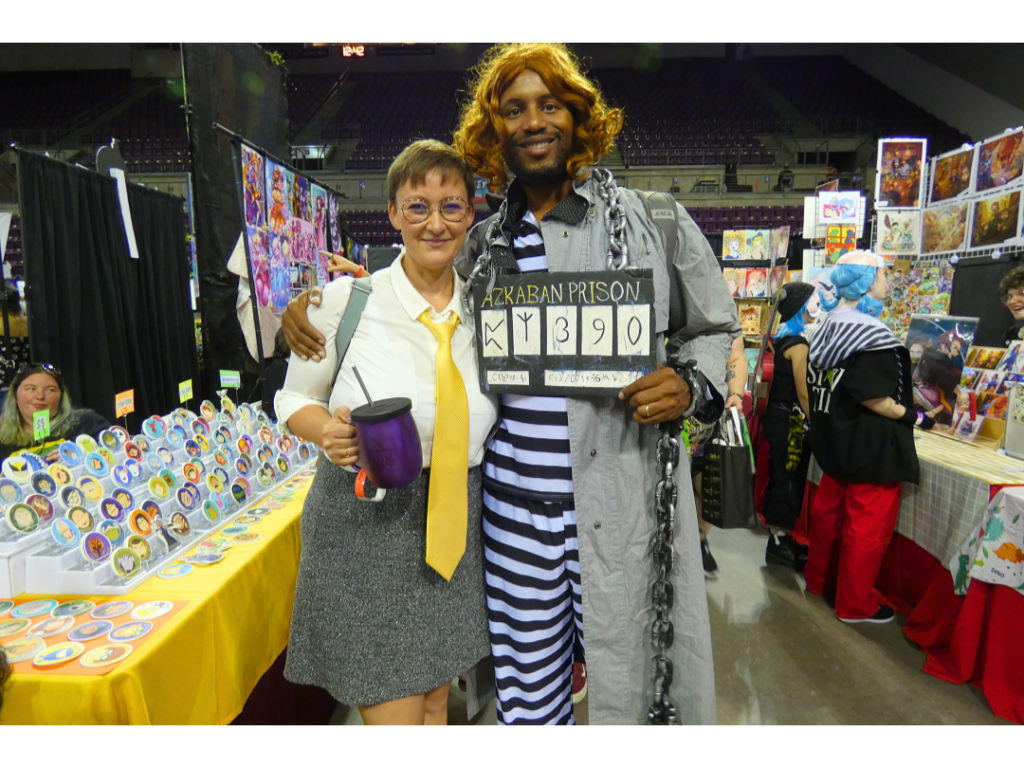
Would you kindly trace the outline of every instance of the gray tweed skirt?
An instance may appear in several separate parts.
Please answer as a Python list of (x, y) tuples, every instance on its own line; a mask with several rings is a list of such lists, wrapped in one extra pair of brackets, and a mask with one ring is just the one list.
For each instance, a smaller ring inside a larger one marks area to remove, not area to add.
[(322, 454), (303, 508), (301, 523), (301, 553), (285, 672), (288, 681), (325, 688), (336, 700), (352, 705), (367, 706), (427, 692), (467, 670), (490, 653), (481, 536), (481, 468), (469, 469), (467, 550), (449, 583), (425, 563), (425, 534), (429, 472), (408, 487), (390, 490), (379, 504), (360, 500), (354, 494), (355, 475), (332, 465)]

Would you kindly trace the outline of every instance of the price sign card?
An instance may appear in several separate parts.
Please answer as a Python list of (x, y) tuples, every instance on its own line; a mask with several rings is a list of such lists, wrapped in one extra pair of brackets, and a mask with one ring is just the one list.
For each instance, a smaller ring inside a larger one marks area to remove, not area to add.
[(34, 432), (34, 440), (44, 439), (50, 435), (50, 421), (48, 409), (43, 411), (35, 412), (33, 416)]
[(116, 394), (116, 417), (120, 418), (135, 411), (134, 400), (134, 389)]
[(179, 383), (179, 397), (180, 403), (184, 403), (193, 398), (192, 384), (192, 380), (189, 379)]
[(474, 285), (474, 305), (481, 386), (485, 391), (540, 395), (616, 395), (625, 386), (656, 369), (654, 318), (654, 288), (651, 270), (644, 270), (639, 277), (620, 271), (515, 274), (498, 277), (490, 293), (482, 282)]
[(224, 370), (220, 370), (220, 383), (222, 387), (231, 388), (236, 388), (240, 387), (240, 374), (238, 371)]

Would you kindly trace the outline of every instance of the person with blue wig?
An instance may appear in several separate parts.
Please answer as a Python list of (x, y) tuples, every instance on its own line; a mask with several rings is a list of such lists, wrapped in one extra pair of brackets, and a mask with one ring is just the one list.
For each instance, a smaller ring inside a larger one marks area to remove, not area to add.
[(805, 335), (805, 327), (821, 314), (820, 301), (815, 301), (816, 286), (801, 282), (791, 282), (782, 287), (776, 307), (781, 324), (774, 338), (774, 372), (762, 425), (769, 448), (769, 477), (762, 509), (762, 514), (770, 529), (765, 558), (766, 563), (774, 563), (802, 570), (807, 558), (807, 548), (795, 541), (789, 534), (795, 525), (802, 508), (810, 451), (805, 445), (807, 420), (810, 412), (806, 374), (809, 343)]
[(913, 407), (910, 352), (879, 319), (887, 286), (884, 259), (870, 252), (856, 251), (841, 256), (830, 276), (841, 300), (814, 332), (809, 348), (807, 376), (810, 395), (811, 440), (814, 457), (824, 473), (811, 509), (809, 557), (803, 573), (808, 591), (834, 600), (835, 616), (846, 623), (885, 623), (894, 619), (894, 609), (879, 603), (873, 587), (896, 524), (902, 482), (918, 483), (920, 474), (912, 427), (932, 428), (935, 420)]

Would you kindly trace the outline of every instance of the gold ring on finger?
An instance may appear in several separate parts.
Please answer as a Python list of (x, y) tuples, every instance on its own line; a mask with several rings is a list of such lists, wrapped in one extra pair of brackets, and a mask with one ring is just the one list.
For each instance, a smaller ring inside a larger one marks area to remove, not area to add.
[(650, 417), (650, 409), (649, 404), (645, 406), (646, 410), (646, 413), (647, 417)]

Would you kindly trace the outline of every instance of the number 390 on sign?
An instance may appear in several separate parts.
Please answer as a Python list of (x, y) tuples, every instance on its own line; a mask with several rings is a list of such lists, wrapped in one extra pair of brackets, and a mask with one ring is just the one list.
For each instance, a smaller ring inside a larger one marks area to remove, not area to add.
[(650, 353), (651, 345), (650, 328), (651, 312), (648, 304), (586, 306), (568, 305), (549, 305), (542, 307), (512, 307), (505, 309), (481, 311), (483, 357), (564, 356), (591, 356), (595, 357), (644, 356)]

